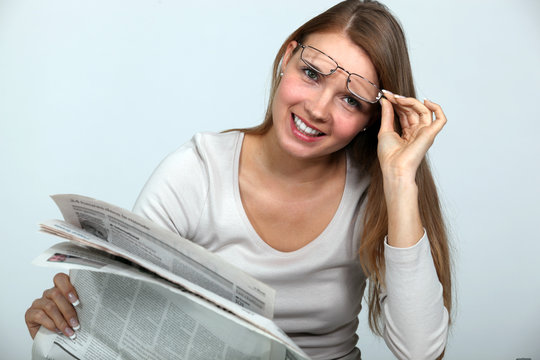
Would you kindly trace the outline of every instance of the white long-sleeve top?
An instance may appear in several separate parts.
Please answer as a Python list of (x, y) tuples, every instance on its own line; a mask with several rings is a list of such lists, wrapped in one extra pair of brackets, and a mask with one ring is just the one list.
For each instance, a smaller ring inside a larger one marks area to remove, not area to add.
[[(201, 133), (166, 158), (154, 172), (143, 189), (134, 207), (134, 211), (214, 252), (276, 290), (274, 320), (312, 359), (337, 359), (354, 350), (358, 340), (356, 332), (366, 280), (358, 260), (359, 235), (362, 229), (362, 208), (361, 198), (368, 185), (369, 178), (348, 161), (346, 184), (340, 205), (329, 225), (316, 239), (296, 251), (282, 252), (271, 247), (259, 237), (249, 221), (240, 198), (238, 175), (240, 153), (244, 133), (230, 132), (221, 134)], [(386, 325), (384, 337), (389, 347), (398, 358), (409, 359), (435, 358), (446, 345), (448, 314), (443, 305), (442, 292), (431, 257), (428, 239), (424, 236), (415, 246), (404, 249), (393, 248), (385, 243), (386, 277), (386, 289), (381, 298), (383, 313)]]

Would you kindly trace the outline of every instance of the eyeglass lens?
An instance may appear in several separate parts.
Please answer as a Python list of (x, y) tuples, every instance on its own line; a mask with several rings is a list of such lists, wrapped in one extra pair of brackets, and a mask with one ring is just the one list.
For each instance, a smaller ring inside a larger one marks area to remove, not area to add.
[[(319, 50), (308, 46), (303, 46), (302, 53), (301, 53), (303, 61), (314, 70), (324, 75), (329, 75), (335, 72), (338, 68), (338, 64), (330, 57)], [(347, 89), (356, 96), (371, 103), (378, 101), (380, 97), (380, 91), (375, 85), (357, 74), (350, 74), (348, 78)]]

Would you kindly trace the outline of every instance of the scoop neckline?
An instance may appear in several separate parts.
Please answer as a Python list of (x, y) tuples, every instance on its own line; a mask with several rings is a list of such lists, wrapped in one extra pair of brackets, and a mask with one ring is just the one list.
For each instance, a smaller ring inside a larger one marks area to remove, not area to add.
[(233, 169), (232, 173), (233, 177), (234, 201), (239, 215), (254, 244), (264, 251), (266, 251), (282, 257), (290, 257), (307, 252), (311, 249), (316, 247), (323, 243), (328, 234), (336, 224), (344, 212), (345, 205), (345, 200), (351, 191), (350, 186), (350, 163), (349, 154), (346, 152), (346, 175), (345, 184), (338, 207), (331, 220), (324, 229), (317, 237), (298, 249), (291, 251), (281, 251), (271, 246), (263, 240), (254, 228), (248, 217), (242, 202), (240, 194), (239, 181), (239, 165), (244, 136), (244, 132), (239, 132), (235, 147), (233, 163)]

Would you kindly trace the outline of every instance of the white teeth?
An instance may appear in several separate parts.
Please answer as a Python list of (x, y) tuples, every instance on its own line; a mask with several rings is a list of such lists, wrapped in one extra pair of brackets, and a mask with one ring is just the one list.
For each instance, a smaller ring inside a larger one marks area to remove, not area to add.
[(312, 136), (318, 136), (324, 133), (322, 133), (308, 126), (300, 119), (295, 115), (294, 116), (294, 122), (298, 130), (307, 135)]

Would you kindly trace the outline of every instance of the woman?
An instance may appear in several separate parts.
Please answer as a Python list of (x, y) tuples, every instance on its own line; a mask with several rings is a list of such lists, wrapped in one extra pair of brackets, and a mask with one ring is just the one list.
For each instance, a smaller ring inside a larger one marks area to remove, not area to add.
[[(314, 359), (360, 359), (355, 329), (367, 278), (370, 327), (383, 338), (397, 358), (413, 359), (436, 358), (444, 352), (451, 308), (451, 282), (448, 246), (435, 186), (424, 156), (446, 121), (440, 106), (430, 101), (416, 101), (404, 35), (398, 23), (384, 6), (377, 3), (349, 0), (339, 4), (304, 24), (285, 41), (275, 59), (271, 95), (265, 119), (260, 126), (217, 134), (199, 134), (163, 161), (147, 183), (135, 205), (135, 211), (217, 253), (276, 289), (275, 322)], [(33, 337), (41, 325), (51, 330), (60, 329), (69, 337), (79, 325), (72, 304), (80, 301), (65, 274), (55, 276), (55, 287), (46, 291), (26, 313), (26, 322)]]

